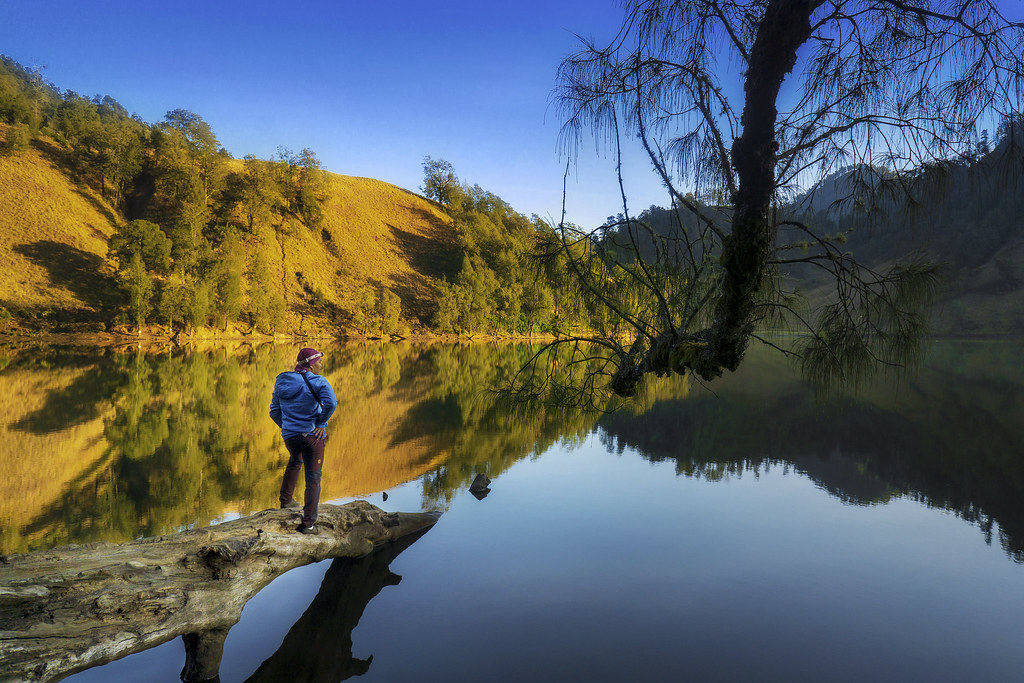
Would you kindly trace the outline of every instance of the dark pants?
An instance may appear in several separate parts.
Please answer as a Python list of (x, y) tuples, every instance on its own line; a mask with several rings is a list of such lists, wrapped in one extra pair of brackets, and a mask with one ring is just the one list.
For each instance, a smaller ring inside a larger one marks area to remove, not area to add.
[(302, 522), (304, 526), (311, 527), (316, 522), (320, 492), (320, 482), (324, 453), (325, 441), (316, 439), (312, 435), (291, 437), (284, 441), (290, 457), (286, 467), (280, 492), (280, 502), (282, 506), (292, 500), (300, 469), (305, 468), (305, 483), (303, 517)]

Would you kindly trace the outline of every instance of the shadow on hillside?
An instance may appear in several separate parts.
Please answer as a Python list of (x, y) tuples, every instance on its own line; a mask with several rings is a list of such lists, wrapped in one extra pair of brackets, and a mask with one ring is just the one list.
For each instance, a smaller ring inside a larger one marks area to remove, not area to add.
[(32, 243), (13, 246), (14, 251), (27, 257), (34, 263), (46, 269), (53, 285), (63, 287), (70, 291), (86, 305), (96, 309), (102, 309), (110, 306), (116, 301), (115, 288), (110, 277), (101, 272), (105, 262), (100, 257), (72, 246), (51, 240), (42, 240)]
[[(443, 240), (418, 235), (389, 224), (396, 242), (413, 269), (417, 272), (429, 277), (442, 277), (453, 278), (461, 267), (460, 252), (454, 240)], [(419, 213), (422, 220), (437, 223), (437, 219), (425, 211), (413, 210)]]
[(75, 188), (77, 193), (84, 199), (98, 212), (105, 217), (110, 224), (115, 226), (122, 222), (108, 206), (96, 198), (94, 194), (85, 191), (80, 185), (76, 184)]
[(394, 276), (390, 278), (389, 288), (399, 297), (402, 303), (403, 317), (413, 317), (424, 325), (428, 325), (436, 306), (435, 302), (428, 294), (423, 282), (411, 276)]
[(53, 144), (49, 144), (41, 139), (33, 140), (33, 147), (39, 152), (70, 181), (77, 194), (84, 199), (112, 225), (117, 225), (122, 221), (111, 211), (110, 207), (106, 205), (95, 196), (94, 192), (99, 192), (100, 188), (96, 187), (95, 177), (91, 183), (89, 178), (84, 176), (76, 165), (70, 152)]

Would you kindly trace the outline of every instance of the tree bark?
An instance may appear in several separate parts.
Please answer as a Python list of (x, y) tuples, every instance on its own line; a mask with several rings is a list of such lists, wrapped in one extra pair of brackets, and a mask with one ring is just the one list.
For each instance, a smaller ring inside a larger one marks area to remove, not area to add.
[(734, 372), (743, 357), (752, 330), (754, 305), (763, 280), (771, 245), (770, 206), (776, 186), (775, 169), (778, 144), (776, 138), (777, 100), (783, 80), (796, 64), (798, 50), (811, 36), (810, 15), (821, 0), (776, 0), (768, 5), (751, 49), (748, 70), (744, 83), (745, 98), (741, 121), (743, 133), (733, 141), (732, 161), (738, 179), (731, 236), (725, 241), (721, 259), (724, 271), (723, 292), (717, 303), (708, 356), (692, 368), (706, 380), (720, 375), (723, 368)]
[(116, 545), (107, 543), (74, 546), (0, 558), (0, 680), (49, 681), (156, 646), (179, 636), (194, 637), (197, 657), (191, 664), (193, 677), (205, 675), (201, 661), (214, 659), (203, 654), (202, 634), (223, 634), (239, 620), (244, 604), (282, 572), (331, 557), (360, 557), (389, 542), (430, 528), (439, 516), (434, 513), (387, 513), (362, 500), (342, 506), (322, 505), (318, 521), (319, 535), (297, 534), (298, 514), (290, 510), (268, 510), (215, 526)]

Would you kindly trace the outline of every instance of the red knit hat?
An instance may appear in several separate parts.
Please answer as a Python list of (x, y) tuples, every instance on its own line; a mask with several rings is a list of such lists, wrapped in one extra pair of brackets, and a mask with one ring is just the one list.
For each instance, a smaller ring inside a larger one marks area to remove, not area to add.
[(308, 368), (316, 359), (321, 358), (324, 354), (316, 350), (317, 349), (307, 347), (300, 350), (297, 359), (297, 365)]

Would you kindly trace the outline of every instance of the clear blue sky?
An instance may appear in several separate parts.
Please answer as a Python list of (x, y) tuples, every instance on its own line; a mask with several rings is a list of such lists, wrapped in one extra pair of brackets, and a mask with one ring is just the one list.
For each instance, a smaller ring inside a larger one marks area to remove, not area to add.
[[(549, 101), (558, 62), (579, 45), (574, 33), (609, 41), (624, 13), (618, 0), (523, 0), (516, 2), (395, 0), (390, 2), (221, 0), (0, 0), (0, 52), (28, 67), (41, 67), (49, 82), (84, 95), (108, 94), (149, 123), (159, 121), (169, 109), (184, 108), (201, 114), (233, 157), (251, 154), (268, 159), (281, 145), (295, 151), (310, 146), (331, 172), (377, 178), (417, 192), (422, 182), (421, 159), (426, 155), (450, 160), (463, 182), (476, 183), (502, 197), (519, 212), (559, 219), (565, 166), (556, 145), (559, 123)], [(567, 219), (592, 228), (620, 209), (613, 162), (588, 150), (568, 180)], [(638, 160), (630, 176), (630, 207), (635, 210), (666, 201), (655, 179)]]

